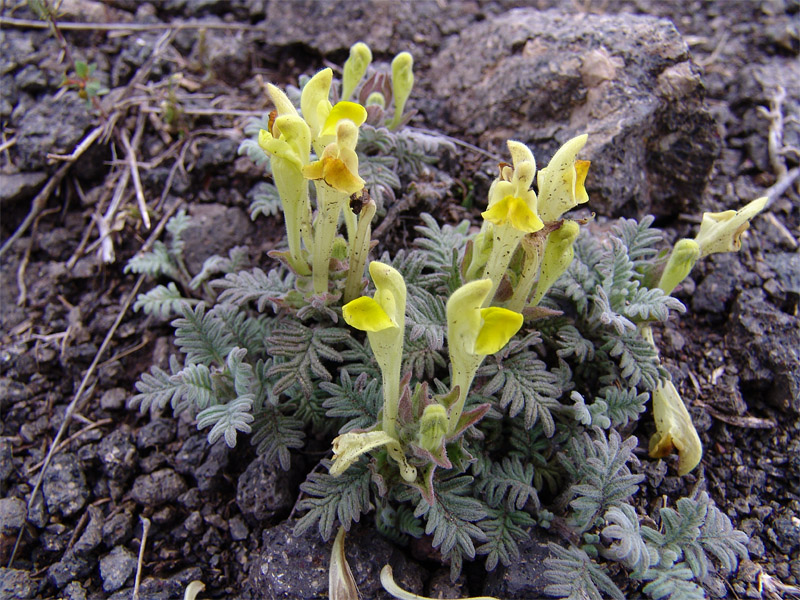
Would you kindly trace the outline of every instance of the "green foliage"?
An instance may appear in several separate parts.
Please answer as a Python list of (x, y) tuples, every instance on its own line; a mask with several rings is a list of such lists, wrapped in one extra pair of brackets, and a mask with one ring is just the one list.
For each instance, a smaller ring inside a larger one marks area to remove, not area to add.
[[(310, 473), (306, 481), (299, 487), (308, 496), (301, 499), (297, 505), (298, 510), (309, 511), (299, 519), (294, 529), (295, 535), (300, 535), (316, 524), (320, 534), (325, 541), (331, 538), (337, 520), (347, 531), (353, 522), (358, 522), (362, 514), (370, 509), (370, 472), (365, 461), (361, 460), (337, 478), (326, 473)], [(322, 460), (322, 467), (329, 467), (330, 461)]]
[(558, 400), (561, 394), (555, 375), (547, 370), (545, 363), (528, 347), (539, 339), (536, 333), (531, 333), (525, 338), (511, 342), (504, 350), (487, 360), (478, 375), (491, 378), (482, 389), (483, 394), (494, 395), (500, 392), (499, 405), (503, 408), (507, 408), (510, 418), (523, 413), (526, 428), (531, 428), (540, 420), (546, 435), (550, 437), (556, 432), (552, 411), (560, 407)]
[(562, 464), (572, 480), (568, 493), (573, 499), (569, 504), (575, 511), (575, 521), (579, 531), (585, 531), (594, 525), (597, 516), (614, 506), (622, 506), (637, 490), (644, 476), (632, 474), (627, 466), (628, 461), (637, 461), (632, 451), (638, 443), (634, 436), (623, 441), (618, 433), (612, 430), (608, 438), (602, 429), (596, 428), (594, 440), (587, 433), (571, 438), (567, 446), (565, 454), (560, 457)]
[(593, 561), (584, 550), (576, 547), (565, 548), (552, 543), (548, 545), (555, 558), (545, 559), (546, 570), (544, 575), (551, 583), (545, 587), (546, 593), (552, 596), (569, 600), (603, 600), (603, 593), (615, 600), (625, 600), (625, 596), (611, 579), (602, 567)]
[(487, 534), (475, 523), (487, 517), (487, 513), (481, 502), (467, 495), (473, 477), (462, 476), (441, 482), (436, 488), (434, 505), (429, 504), (427, 500), (420, 496), (414, 512), (415, 517), (425, 517), (426, 521), (425, 533), (432, 536), (432, 546), (439, 549), (450, 562), (451, 579), (455, 580), (460, 572), (464, 557), (471, 559), (475, 557), (476, 552), (474, 543), (487, 541)]
[[(265, 459), (288, 470), (307, 439), (333, 441), (336, 464), (324, 457), (302, 485), (296, 534), (315, 528), (328, 541), (339, 524), (346, 529), (374, 508), (377, 531), (400, 544), (427, 535), (457, 578), (465, 561), (485, 554), (487, 570), (516, 561), (531, 527), (565, 527), (584, 542), (582, 547), (551, 545), (552, 557), (546, 561), (547, 593), (561, 598), (623, 598), (611, 575), (629, 577), (636, 591), (657, 599), (702, 597), (701, 580), (714, 570), (732, 571), (746, 554), (746, 539), (703, 493), (660, 510), (658, 530), (640, 522), (633, 499), (644, 477), (635, 472), (637, 438), (632, 436), (654, 387), (667, 374), (641, 329), (685, 310), (682, 304), (653, 285), (662, 233), (652, 228), (653, 218), (620, 220), (601, 236), (584, 229), (574, 244), (574, 260), (537, 306), (524, 307), (525, 322), (518, 336), (490, 356), (478, 355), (478, 340), (449, 339), (447, 299), (470, 278), (470, 244), (476, 240), (470, 220), (450, 226), (422, 213), (412, 246), (380, 257), (403, 276), (407, 299), (399, 390), (383, 390), (386, 380), (370, 344), (378, 330), (365, 335), (344, 324), (341, 298), (358, 290), (361, 273), (347, 274), (354, 236), (352, 219), (336, 231), (326, 285), (318, 287), (301, 263), (312, 254), (313, 233), (303, 224), (295, 263), (282, 252), (269, 253), (284, 262), (251, 261), (245, 247), (206, 259), (199, 273), (189, 274), (183, 255), (189, 220), (183, 211), (168, 222), (168, 240), (131, 259), (125, 270), (167, 280), (136, 299), (136, 309), (160, 319), (171, 317), (179, 357), (171, 356), (168, 370), (154, 366), (138, 380), (130, 406), (155, 413), (167, 407), (192, 416), (211, 444), (222, 438), (231, 447), (245, 435)], [(436, 157), (456, 149), (447, 139), (409, 128), (388, 131), (383, 112), (373, 109), (358, 135), (359, 172), (378, 207), (413, 197), (415, 185), (436, 179)], [(461, 374), (448, 362), (457, 344), (482, 360), (463, 398), (453, 382)], [(251, 194), (250, 217), (278, 215), (283, 202), (274, 185), (265, 182)], [(522, 250), (513, 255), (491, 306), (502, 306), (524, 276)], [(268, 169), (268, 156), (257, 142), (259, 130), (269, 128), (269, 116), (249, 122), (240, 151)], [(398, 393), (396, 432), (384, 427), (387, 392)], [(377, 290), (366, 289), (388, 317), (393, 307)], [(288, 90), (289, 99), (299, 107), (300, 89)], [(329, 468), (346, 462), (348, 466), (334, 477)], [(460, 420), (449, 413), (463, 400)]]
[(486, 571), (493, 571), (499, 562), (508, 567), (512, 562), (519, 559), (520, 554), (518, 544), (528, 539), (529, 535), (525, 528), (536, 524), (526, 511), (503, 508), (491, 508), (487, 510), (488, 517), (479, 524), (486, 535), (488, 541), (477, 549), (477, 554), (486, 554)]

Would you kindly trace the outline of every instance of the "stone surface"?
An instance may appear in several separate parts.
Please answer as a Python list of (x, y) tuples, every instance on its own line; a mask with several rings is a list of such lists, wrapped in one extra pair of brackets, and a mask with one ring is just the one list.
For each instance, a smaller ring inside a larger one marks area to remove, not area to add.
[(209, 204), (205, 205), (193, 205), (190, 209), (191, 223), (182, 236), (185, 241), (185, 254), (187, 267), (191, 273), (199, 273), (205, 259), (213, 255), (227, 256), (228, 250), (233, 247), (251, 242), (256, 232), (256, 228), (244, 210), (236, 207), (228, 207), (218, 204)]
[(137, 454), (136, 449), (131, 440), (131, 433), (126, 426), (115, 430), (101, 441), (98, 446), (98, 456), (103, 466), (105, 472), (111, 480), (120, 483), (127, 481), (133, 473), (136, 463)]
[[(328, 566), (332, 543), (322, 542), (315, 528), (300, 536), (293, 535), (294, 521), (284, 521), (279, 525), (263, 532), (261, 553), (253, 557), (243, 597), (248, 598), (259, 598), (305, 600), (328, 597)], [(419, 595), (422, 591), (425, 574), (422, 568), (389, 542), (375, 533), (372, 528), (355, 526), (346, 537), (345, 546), (347, 559), (362, 598), (381, 599), (390, 599), (380, 584), (380, 571), (385, 564), (391, 564), (394, 572), (395, 581), (406, 590)]]
[(47, 177), (46, 173), (39, 171), (33, 172), (25, 172), (10, 174), (0, 174), (0, 205), (9, 202), (31, 198), (42, 185)]
[(444, 106), (444, 115), (454, 133), (471, 137), (506, 157), (505, 141), (512, 138), (530, 145), (541, 167), (545, 165), (559, 145), (578, 134), (589, 133), (589, 140), (580, 157), (593, 161), (587, 181), (590, 198), (589, 208), (607, 214), (632, 216), (647, 213), (674, 215), (700, 198), (719, 147), (718, 133), (712, 117), (703, 105), (703, 87), (698, 68), (691, 62), (688, 47), (670, 21), (634, 15), (579, 15), (519, 8), (467, 28), (433, 59), (429, 76), (434, 92)]
[(18, 141), (15, 147), (20, 158), (20, 168), (24, 171), (34, 171), (46, 166), (47, 160), (42, 148), (46, 148), (49, 153), (71, 153), (94, 122), (93, 114), (88, 110), (84, 101), (79, 98), (76, 92), (70, 91), (57, 98), (45, 97), (36, 103), (32, 109), (24, 112), (16, 124)]
[(31, 576), (30, 572), (23, 570), (0, 567), (0, 598), (17, 599), (23, 599), (33, 597), (36, 589), (35, 583)]
[(394, 54), (407, 50), (417, 54), (437, 46), (443, 34), (464, 27), (483, 14), (476, 2), (441, 3), (434, 0), (420, 0), (392, 3), (375, 0), (336, 0), (328, 2), (319, 2), (315, 0), (298, 0), (292, 3), (292, 10), (287, 11), (284, 3), (279, 0), (272, 0), (267, 7), (266, 23), (281, 22), (281, 27), (270, 28), (271, 34), (269, 42), (274, 45), (303, 44), (322, 54), (346, 51), (356, 40), (367, 42), (375, 56), (382, 54)]
[(154, 507), (177, 499), (186, 489), (186, 485), (181, 476), (171, 469), (166, 468), (138, 477), (134, 482), (131, 497), (142, 506)]
[(252, 462), (239, 478), (236, 497), (237, 505), (247, 520), (255, 525), (273, 518), (280, 513), (289, 512), (294, 502), (295, 486), (290, 486), (290, 476), (275, 463), (265, 460), (263, 455)]
[(138, 430), (136, 437), (136, 446), (140, 449), (145, 449), (165, 445), (175, 438), (176, 423), (174, 419), (159, 418), (155, 418)]
[(27, 512), (27, 508), (26, 504), (22, 499), (13, 497), (0, 499), (0, 535), (9, 535), (14, 534), (24, 525)]
[(82, 556), (86, 556), (101, 544), (103, 537), (103, 533), (104, 517), (102, 508), (98, 506), (90, 506), (88, 510), (89, 514), (89, 521), (84, 530), (72, 549), (75, 553)]
[(100, 572), (103, 583), (103, 589), (107, 592), (112, 592), (120, 589), (133, 574), (137, 563), (137, 557), (125, 548), (121, 546), (116, 546), (110, 553), (100, 559)]
[(75, 514), (84, 507), (89, 497), (89, 491), (77, 457), (73, 454), (57, 454), (53, 459), (44, 476), (42, 490), (48, 512), (52, 514), (57, 512), (66, 517)]
[(800, 318), (783, 312), (766, 300), (764, 292), (759, 289), (744, 290), (734, 302), (726, 336), (726, 345), (734, 351), (742, 365), (740, 377), (744, 382), (756, 386), (766, 393), (762, 396), (765, 401), (779, 408), (800, 414), (800, 347), (797, 342), (800, 338)]
[(51, 565), (47, 570), (47, 578), (51, 585), (60, 590), (70, 582), (86, 576), (91, 570), (91, 563), (85, 558), (81, 557), (70, 551), (68, 551), (61, 560)]

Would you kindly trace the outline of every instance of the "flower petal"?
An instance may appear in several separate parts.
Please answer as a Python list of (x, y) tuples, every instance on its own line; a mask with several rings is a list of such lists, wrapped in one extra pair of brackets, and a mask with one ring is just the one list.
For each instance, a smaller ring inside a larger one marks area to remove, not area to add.
[(359, 104), (353, 102), (341, 101), (333, 106), (324, 123), (320, 134), (321, 136), (332, 135), (336, 133), (338, 123), (343, 119), (347, 119), (359, 126), (365, 122), (367, 117), (367, 112), (365, 108)]
[(701, 249), (701, 258), (713, 253), (738, 251), (741, 246), (741, 235), (749, 227), (749, 221), (765, 208), (768, 198), (763, 197), (752, 201), (738, 211), (730, 210), (717, 213), (704, 213), (699, 232), (695, 239)]
[(338, 158), (325, 157), (322, 159), (323, 171), (323, 179), (329, 185), (339, 191), (351, 195), (363, 189), (365, 185), (365, 181), (359, 176), (351, 171), (346, 163)]
[(349, 432), (341, 435), (333, 440), (334, 459), (329, 469), (330, 474), (335, 477), (341, 474), (363, 454), (373, 449), (397, 441), (384, 431), (373, 431), (371, 432)]
[(482, 324), (475, 343), (475, 353), (485, 355), (493, 354), (501, 350), (520, 329), (523, 322), (523, 316), (519, 313), (501, 307), (490, 307), (481, 309)]
[(685, 475), (698, 465), (702, 457), (702, 444), (683, 401), (673, 383), (667, 380), (661, 380), (657, 386), (652, 392), (652, 400), (653, 412), (657, 431), (651, 438), (649, 445), (649, 455), (654, 458), (665, 457), (675, 448), (679, 454), (678, 475)]
[(398, 327), (397, 323), (392, 319), (378, 302), (372, 298), (363, 296), (354, 300), (343, 306), (342, 311), (345, 322), (356, 329), (369, 332), (376, 332)]
[(527, 203), (521, 198), (514, 196), (508, 196), (496, 202), (490, 207), (482, 213), (483, 218), (497, 226), (509, 224), (516, 229), (525, 233), (532, 233), (543, 228), (543, 224), (541, 220), (529, 207)]

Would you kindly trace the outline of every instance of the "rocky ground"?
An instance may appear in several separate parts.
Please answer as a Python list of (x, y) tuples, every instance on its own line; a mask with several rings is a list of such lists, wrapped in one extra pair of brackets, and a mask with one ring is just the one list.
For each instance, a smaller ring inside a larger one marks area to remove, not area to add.
[[(257, 263), (282, 233), (277, 220), (250, 221), (246, 208), (264, 175), (245, 157), (236, 156), (246, 119), (269, 110), (262, 82), (287, 83), (328, 63), (341, 64), (351, 43), (363, 39), (381, 61), (407, 49), (416, 57), (415, 126), (441, 131), (497, 154), (508, 136), (528, 142), (543, 160), (574, 133), (589, 132), (590, 207), (602, 217), (655, 214), (671, 240), (695, 231), (701, 211), (734, 208), (767, 193), (772, 203), (747, 234), (741, 253), (715, 256), (699, 265), (678, 295), (690, 311), (659, 332), (665, 361), (692, 413), (706, 449), (701, 471), (679, 479), (661, 462), (645, 461), (647, 509), (701, 486), (750, 538), (750, 556), (734, 577), (705, 581), (710, 597), (780, 597), (780, 585), (800, 585), (800, 197), (796, 178), (800, 155), (800, 5), (796, 0), (679, 2), (609, 0), (604, 2), (420, 1), (411, 3), (164, 0), (160, 2), (71, 0), (61, 3), (63, 43), (22, 5), (0, 3), (0, 191), (2, 255), (0, 294), (0, 598), (130, 598), (145, 518), (151, 523), (143, 557), (140, 598), (180, 598), (188, 581), (202, 580), (210, 597), (326, 598), (328, 547), (312, 534), (296, 539), (290, 532), (299, 483), (325, 450), (325, 440), (297, 455), (288, 474), (259, 460), (245, 443), (230, 451), (222, 441), (210, 447), (191, 421), (137, 414), (125, 407), (139, 373), (170, 355), (169, 326), (128, 309), (138, 279), (122, 271), (126, 261), (154, 238), (165, 216), (182, 204), (196, 220), (188, 239), (189, 268), (195, 273), (207, 256), (247, 242)], [(538, 596), (543, 539), (532, 539), (520, 563), (487, 579), (475, 573), (450, 585), (446, 569), (377, 537), (366, 523), (348, 537), (349, 559), (364, 598), (380, 597), (378, 570), (390, 561), (404, 587), (433, 596), (488, 593), (511, 599)], [(477, 216), (493, 168), (482, 155), (462, 148), (442, 164), (456, 183), (452, 198), (426, 209), (445, 219), (464, 216), (462, 200), (471, 199)], [(71, 59), (96, 63), (98, 81), (111, 90), (94, 106), (60, 87)], [(394, 250), (416, 223), (413, 194), (381, 243)], [(66, 418), (68, 424), (34, 497), (45, 457)], [(137, 200), (138, 188), (153, 217), (152, 229), (144, 228)], [(66, 23), (82, 21), (110, 25), (69, 28)]]

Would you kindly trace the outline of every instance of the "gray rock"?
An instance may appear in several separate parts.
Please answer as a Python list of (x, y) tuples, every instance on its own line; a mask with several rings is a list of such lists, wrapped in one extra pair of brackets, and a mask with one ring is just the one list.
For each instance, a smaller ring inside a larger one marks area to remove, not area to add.
[(691, 62), (688, 47), (670, 21), (635, 15), (593, 15), (589, 18), (552, 11), (541, 12), (531, 9), (518, 9), (466, 28), (433, 59), (429, 78), (454, 132), (472, 137), (506, 157), (505, 141), (510, 138), (529, 144), (542, 167), (562, 143), (581, 133), (589, 133), (589, 140), (580, 157), (593, 161), (587, 181), (591, 209), (608, 214), (675, 214), (700, 197), (720, 145), (714, 120), (703, 104), (703, 90), (699, 69)]
[(228, 523), (231, 537), (235, 541), (240, 541), (246, 539), (249, 534), (249, 530), (243, 519), (239, 515), (235, 515)]
[(765, 260), (775, 272), (783, 292), (800, 296), (800, 254), (796, 253), (780, 252), (781, 253), (765, 254)]
[(502, 2), (439, 2), (435, 0), (416, 0), (412, 2), (386, 2), (379, 0), (332, 0), (324, 3), (313, 0), (294, 0), (291, 11), (286, 10), (286, 4), (279, 0), (272, 0), (266, 8), (266, 24), (280, 22), (280, 27), (271, 29), (269, 44), (283, 46), (301, 44), (323, 55), (347, 50), (357, 39), (366, 42), (375, 56), (395, 54), (402, 51), (409, 51), (419, 60), (438, 47), (444, 36), (460, 31), (476, 21), (502, 9)]
[(137, 433), (136, 440), (136, 444), (139, 449), (145, 449), (164, 445), (172, 441), (175, 437), (176, 423), (174, 419), (155, 418), (141, 428)]
[(36, 586), (29, 571), (0, 567), (0, 598), (17, 599), (22, 599), (34, 597)]
[[(172, 600), (182, 598), (186, 585), (178, 581), (171, 579), (167, 580), (152, 578), (148, 578), (142, 582), (139, 591), (139, 598), (142, 600)], [(108, 596), (107, 600), (131, 600), (132, 596), (132, 588), (127, 588), (118, 591)], [(195, 579), (202, 579), (202, 574)]]
[(728, 253), (713, 255), (708, 259), (707, 274), (697, 286), (691, 297), (692, 312), (704, 312), (713, 313), (719, 318), (723, 318), (726, 313), (726, 306), (732, 298), (736, 290), (740, 287), (745, 271), (737, 256)]
[(112, 547), (127, 542), (133, 535), (134, 523), (133, 515), (127, 511), (123, 511), (113, 515), (104, 521), (102, 530), (103, 542), (107, 547)]
[(124, 408), (126, 401), (130, 396), (129, 391), (124, 388), (117, 387), (105, 391), (101, 396), (100, 403), (101, 408), (108, 410), (118, 410)]
[(25, 502), (21, 499), (13, 497), (0, 499), (0, 535), (11, 535), (16, 533), (24, 525), (27, 512), (27, 507)]
[(94, 118), (84, 101), (72, 90), (58, 98), (46, 97), (37, 102), (31, 110), (25, 111), (17, 125), (18, 131), (18, 141), (15, 148), (20, 158), (19, 165), (22, 171), (34, 171), (46, 166), (47, 160), (43, 148), (52, 153), (71, 153), (94, 122)]
[[(331, 548), (331, 543), (322, 542), (316, 530), (312, 529), (301, 536), (295, 536), (292, 531), (295, 522), (285, 521), (279, 525), (263, 532), (262, 551), (253, 557), (245, 585), (244, 597), (301, 600), (328, 597), (328, 565)], [(422, 592), (425, 573), (421, 567), (407, 558), (405, 553), (399, 552), (390, 542), (379, 536), (369, 527), (354, 527), (344, 540), (347, 559), (362, 597), (381, 600), (390, 598), (380, 585), (380, 571), (385, 564), (391, 564), (398, 584), (405, 589), (418, 594)]]
[(87, 597), (86, 592), (81, 583), (76, 581), (72, 581), (66, 586), (63, 591), (66, 600), (86, 600)]
[(19, 89), (34, 94), (38, 93), (46, 89), (48, 84), (47, 78), (44, 71), (35, 65), (28, 65), (15, 74), (15, 82)]
[(18, 200), (22, 200), (31, 198), (41, 186), (47, 178), (47, 173), (40, 171), (34, 172), (25, 172), (10, 174), (0, 174), (0, 205)]
[(34, 43), (35, 37), (16, 31), (6, 30), (0, 32), (0, 74), (5, 74), (11, 72), (19, 65), (24, 63), (29, 57), (35, 53)]
[(86, 556), (101, 544), (103, 537), (104, 516), (102, 508), (98, 506), (91, 506), (88, 508), (89, 516), (89, 521), (85, 529), (71, 550), (81, 556)]
[(195, 470), (194, 475), (197, 482), (198, 489), (202, 492), (207, 492), (213, 489), (221, 480), (230, 462), (230, 449), (222, 438), (211, 447), (205, 461)]
[(180, 473), (184, 475), (192, 475), (198, 466), (199, 467), (209, 449), (206, 437), (202, 435), (194, 435), (185, 441), (175, 457), (175, 469)]
[(12, 450), (11, 445), (5, 442), (0, 442), (0, 490), (2, 490), (5, 483), (7, 481), (14, 469)]
[(103, 589), (107, 592), (112, 592), (120, 589), (133, 574), (137, 564), (137, 557), (131, 552), (122, 546), (116, 546), (111, 552), (100, 559), (100, 574), (103, 581)]
[(753, 384), (765, 392), (762, 396), (765, 401), (778, 408), (800, 414), (800, 346), (796, 343), (800, 336), (800, 317), (784, 313), (766, 300), (763, 290), (749, 289), (742, 292), (734, 302), (725, 338), (726, 345), (735, 355), (741, 366), (739, 376), (743, 382)]
[(44, 475), (42, 491), (48, 512), (52, 514), (57, 512), (66, 517), (76, 514), (84, 507), (89, 497), (89, 491), (77, 457), (71, 453), (56, 454)]
[(143, 506), (154, 507), (177, 499), (187, 489), (184, 480), (172, 469), (166, 468), (139, 477), (134, 481), (131, 496), (136, 502)]
[(77, 556), (74, 552), (68, 551), (61, 560), (51, 565), (47, 570), (47, 578), (51, 585), (60, 590), (70, 582), (88, 575), (92, 569), (90, 562), (85, 558)]
[(522, 599), (547, 597), (543, 590), (549, 582), (543, 577), (544, 569), (543, 561), (551, 555), (547, 545), (548, 541), (552, 541), (551, 537), (542, 533), (540, 529), (535, 528), (530, 531), (531, 539), (520, 545), (520, 558), (506, 568), (499, 567), (488, 576), (484, 590), (484, 594), (509, 599)]
[(202, 145), (197, 163), (195, 168), (199, 172), (203, 173), (210, 169), (221, 167), (227, 167), (236, 159), (237, 155), (238, 143), (233, 140), (225, 138), (210, 140)]
[(190, 209), (192, 222), (182, 236), (185, 241), (184, 253), (188, 270), (193, 273), (199, 272), (206, 258), (213, 255), (227, 255), (228, 250), (234, 246), (246, 244), (254, 238), (256, 229), (245, 211), (237, 207), (228, 207), (218, 204), (193, 205)]
[(103, 439), (98, 445), (98, 456), (107, 476), (114, 482), (123, 483), (131, 477), (134, 471), (138, 454), (132, 442), (129, 427), (120, 427)]
[(263, 455), (254, 460), (240, 477), (237, 486), (236, 503), (246, 519), (255, 525), (273, 518), (280, 513), (290, 510), (294, 502), (295, 489), (290, 484), (289, 474), (272, 461), (266, 461)]

